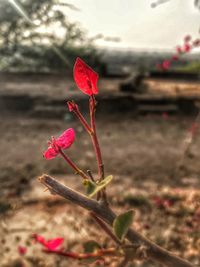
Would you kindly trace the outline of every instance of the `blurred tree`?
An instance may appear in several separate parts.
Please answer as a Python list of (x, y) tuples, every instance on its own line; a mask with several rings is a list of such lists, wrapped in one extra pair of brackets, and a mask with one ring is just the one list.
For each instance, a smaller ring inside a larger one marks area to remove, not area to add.
[[(158, 5), (171, 1), (169, 0), (158, 0), (154, 1), (151, 5), (152, 8), (153, 6), (153, 8), (158, 6)], [(191, 0), (193, 1), (194, 1), (194, 5), (198, 8), (200, 8), (200, 0), (196, 0)], [(192, 1), (190, 0), (187, 1)]]
[(200, 0), (194, 0), (194, 5), (198, 8), (200, 8)]
[(37, 1), (27, 0), (0, 0), (0, 55), (0, 69), (5, 69), (38, 70), (57, 70), (65, 68), (67, 64), (71, 69), (71, 63), (78, 54), (89, 62), (92, 66), (97, 59), (96, 50), (93, 45), (91, 39), (87, 38), (85, 32), (75, 23), (70, 22), (67, 16), (66, 17), (67, 8), (78, 10), (75, 6), (59, 0), (41, 0)]

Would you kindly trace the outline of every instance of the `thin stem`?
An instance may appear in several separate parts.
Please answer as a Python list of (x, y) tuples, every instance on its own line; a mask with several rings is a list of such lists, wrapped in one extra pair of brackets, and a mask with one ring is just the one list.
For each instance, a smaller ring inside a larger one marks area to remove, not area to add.
[(90, 126), (82, 114), (79, 110), (78, 105), (74, 103), (76, 102), (70, 101), (68, 101), (69, 110), (73, 112), (79, 120), (82, 125), (86, 131), (90, 136), (92, 140), (92, 142), (94, 149), (97, 161), (98, 166), (98, 170), (99, 178), (101, 181), (104, 177), (104, 168), (102, 159), (101, 152), (97, 136), (96, 132), (95, 117), (96, 101), (93, 95), (90, 98), (89, 104), (90, 110)]
[(96, 101), (94, 96), (93, 94), (90, 98), (89, 107), (90, 105), (90, 113), (91, 127), (92, 131), (90, 135), (91, 135), (91, 137), (93, 145), (95, 152), (96, 157), (98, 166), (98, 172), (100, 180), (103, 180), (104, 178), (104, 166), (101, 153), (100, 147), (97, 136), (96, 130), (95, 117), (96, 105)]
[[(89, 102), (90, 112), (90, 119), (91, 127), (92, 131), (90, 135), (92, 140), (92, 142), (94, 149), (96, 157), (98, 168), (99, 179), (100, 181), (104, 179), (104, 166), (102, 158), (101, 151), (97, 136), (96, 129), (95, 117), (96, 107), (96, 101), (94, 95), (91, 95)], [(105, 187), (104, 189), (97, 194), (97, 200), (98, 200), (102, 199), (105, 205), (109, 205), (107, 198), (106, 189)]]
[(44, 250), (45, 253), (51, 253), (59, 255), (66, 257), (67, 257), (79, 260), (83, 259), (96, 258), (96, 257), (109, 256), (109, 255), (111, 256), (116, 255), (116, 249), (114, 248), (109, 248), (107, 249), (101, 249), (93, 253), (83, 253), (69, 252), (65, 252), (61, 250), (55, 251), (57, 250)]
[(65, 160), (75, 172), (76, 173), (78, 174), (85, 179), (89, 179), (89, 178), (83, 171), (79, 169), (73, 161), (65, 154), (64, 153), (60, 148), (59, 152)]
[(103, 180), (104, 178), (104, 166), (102, 160), (101, 152), (99, 144), (97, 137), (96, 132), (92, 132), (91, 135), (91, 137), (93, 145), (95, 152), (97, 162), (98, 166), (98, 172), (100, 180)]
[(109, 227), (98, 217), (97, 217), (95, 213), (91, 212), (90, 213), (90, 214), (92, 217), (97, 223), (109, 236), (110, 237), (112, 238), (117, 245), (121, 245), (122, 244), (119, 239), (115, 236)]
[(75, 114), (80, 121), (83, 126), (88, 133), (91, 134), (91, 130), (92, 132), (91, 128), (84, 117), (83, 116), (79, 110), (77, 110), (73, 112), (75, 113)]
[(67, 102), (69, 109), (69, 111), (74, 113), (77, 117), (85, 129), (89, 134), (93, 131), (92, 130), (90, 126), (82, 114), (79, 110), (78, 105), (73, 101), (69, 101)]

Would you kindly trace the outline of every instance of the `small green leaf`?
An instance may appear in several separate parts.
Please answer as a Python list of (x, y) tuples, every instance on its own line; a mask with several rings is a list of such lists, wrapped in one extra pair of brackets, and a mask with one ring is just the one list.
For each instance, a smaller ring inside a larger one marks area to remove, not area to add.
[(128, 230), (132, 223), (133, 219), (134, 211), (132, 210), (130, 210), (116, 217), (113, 223), (113, 228), (114, 232), (119, 239), (122, 240), (123, 240), (128, 231)]
[(90, 194), (91, 194), (95, 191), (96, 187), (96, 184), (93, 182), (89, 180), (84, 180), (84, 182), (83, 183), (86, 188), (86, 194), (90, 196)]
[(92, 253), (96, 251), (97, 250), (101, 249), (101, 246), (95, 241), (91, 240), (86, 242), (83, 244), (84, 249), (84, 253)]
[(110, 175), (105, 178), (105, 179), (98, 183), (95, 183), (89, 180), (85, 180), (84, 183), (85, 188), (86, 186), (86, 193), (89, 197), (93, 197), (96, 194), (101, 190), (104, 188), (112, 181), (113, 177), (114, 176)]

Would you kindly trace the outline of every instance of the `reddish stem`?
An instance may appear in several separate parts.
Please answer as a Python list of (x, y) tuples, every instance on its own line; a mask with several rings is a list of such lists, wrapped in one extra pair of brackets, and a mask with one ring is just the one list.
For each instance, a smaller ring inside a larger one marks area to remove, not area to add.
[(90, 109), (91, 127), (92, 131), (91, 133), (91, 137), (92, 141), (96, 156), (98, 167), (98, 172), (100, 180), (103, 180), (104, 178), (104, 167), (103, 163), (102, 158), (100, 147), (97, 136), (96, 131), (95, 117), (96, 105), (96, 101), (94, 96), (93, 94), (90, 98)]
[(78, 105), (76, 104), (72, 101), (68, 101), (69, 110), (74, 112), (74, 113), (81, 123), (85, 129), (90, 135), (95, 152), (96, 157), (98, 166), (98, 170), (99, 178), (102, 180), (104, 177), (104, 168), (102, 160), (101, 152), (97, 136), (96, 132), (95, 117), (96, 101), (94, 97), (94, 95), (93, 94), (90, 98), (89, 106), (90, 108), (90, 113), (91, 127), (88, 123), (82, 114), (79, 110)]
[(78, 118), (87, 132), (90, 134), (91, 134), (91, 128), (84, 117), (83, 116), (79, 110), (75, 110), (74, 112), (75, 114)]
[(89, 178), (83, 171), (79, 169), (73, 161), (65, 154), (64, 153), (60, 148), (59, 152), (65, 160), (70, 166), (73, 170), (76, 170), (74, 171), (85, 179), (89, 179)]
[[(96, 101), (94, 95), (91, 95), (90, 98), (89, 103), (90, 111), (90, 115), (91, 125), (92, 131), (90, 135), (92, 140), (93, 145), (95, 152), (98, 168), (99, 179), (100, 181), (104, 179), (104, 166), (101, 153), (100, 147), (97, 136), (96, 129), (95, 119), (96, 105)], [(102, 198), (104, 202), (105, 205), (108, 205), (108, 202), (106, 193), (106, 189), (105, 188), (97, 194), (97, 200), (101, 199)]]
[(99, 257), (111, 255), (115, 255), (116, 253), (116, 249), (114, 248), (110, 248), (108, 249), (102, 249), (97, 251), (93, 253), (81, 253), (69, 252), (65, 252), (61, 250), (44, 250), (45, 253), (51, 253), (59, 255), (66, 257), (67, 257), (79, 260), (84, 259), (94, 258)]
[(79, 110), (77, 103), (76, 105), (74, 101), (69, 101), (67, 102), (69, 109), (71, 113), (72, 110), (77, 117), (87, 132), (90, 134), (92, 130), (91, 129), (91, 128), (86, 120), (82, 114)]

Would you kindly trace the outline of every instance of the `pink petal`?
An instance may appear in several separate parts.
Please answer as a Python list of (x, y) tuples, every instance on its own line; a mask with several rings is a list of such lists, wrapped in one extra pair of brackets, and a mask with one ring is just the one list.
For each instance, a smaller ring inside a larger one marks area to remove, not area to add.
[(27, 248), (22, 246), (18, 246), (18, 251), (20, 255), (25, 255), (27, 251)]
[(168, 60), (164, 60), (162, 64), (162, 66), (164, 70), (168, 70), (170, 66), (171, 62)]
[(84, 93), (90, 95), (94, 94), (98, 94), (97, 81), (98, 83), (98, 74), (82, 60), (79, 58), (77, 58), (74, 67), (74, 79), (79, 89)]
[(59, 246), (63, 243), (64, 239), (65, 238), (54, 238), (56, 239), (48, 240), (46, 245), (44, 245), (48, 248), (47, 249), (51, 250), (55, 251), (54, 250), (58, 249)]
[(70, 128), (68, 129), (59, 136), (56, 140), (56, 142), (57, 146), (63, 149), (66, 149), (70, 147), (73, 143), (75, 139), (75, 133), (73, 128)]
[(43, 236), (35, 234), (33, 234), (33, 238), (36, 239), (34, 240), (41, 244), (45, 246), (47, 243), (47, 242)]
[(186, 52), (190, 52), (191, 48), (192, 47), (188, 44), (185, 44), (184, 47), (184, 51)]
[(43, 153), (43, 157), (48, 160), (50, 160), (56, 157), (58, 153), (54, 148), (50, 147)]

